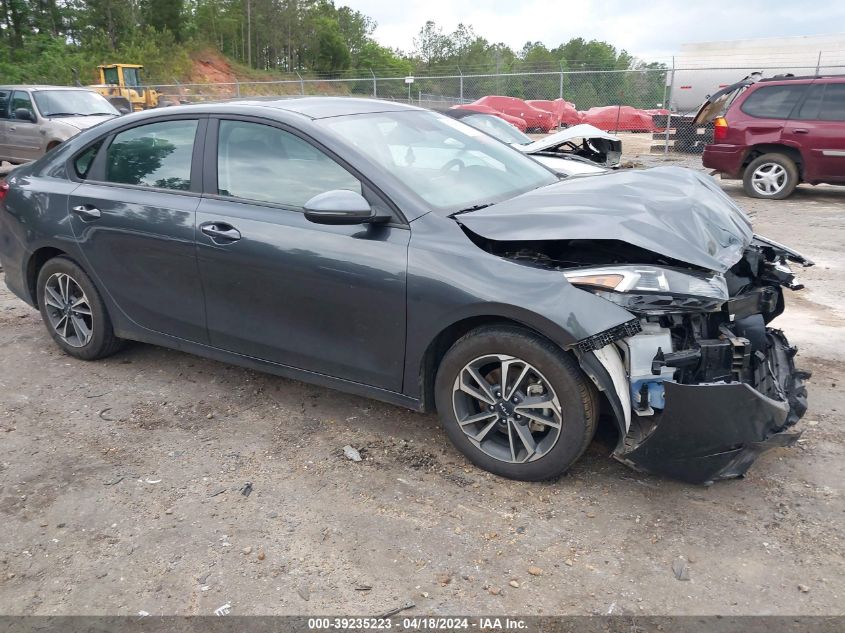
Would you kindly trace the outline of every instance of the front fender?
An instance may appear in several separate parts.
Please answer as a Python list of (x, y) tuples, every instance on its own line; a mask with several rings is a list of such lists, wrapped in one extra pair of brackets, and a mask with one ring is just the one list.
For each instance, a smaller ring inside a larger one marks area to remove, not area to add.
[(633, 315), (619, 306), (570, 285), (561, 272), (525, 265), (490, 254), (474, 245), (455, 221), (429, 213), (414, 221), (408, 259), (407, 315), (407, 336), (404, 390), (407, 396), (421, 397), (419, 377), (426, 351), (434, 340), (449, 327), (465, 319), (477, 317), (496, 317), (524, 324), (565, 349), (571, 348), (581, 341), (631, 321)]

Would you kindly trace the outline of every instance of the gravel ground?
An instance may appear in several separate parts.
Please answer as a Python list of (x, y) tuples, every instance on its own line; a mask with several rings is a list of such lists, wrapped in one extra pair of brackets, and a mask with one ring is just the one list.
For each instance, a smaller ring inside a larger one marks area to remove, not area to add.
[[(209, 614), (228, 602), (233, 614), (375, 614), (411, 601), (417, 606), (406, 613), (629, 614), (842, 614), (845, 595), (843, 412), (845, 281), (845, 188), (803, 187), (788, 201), (766, 203), (745, 198), (736, 182), (723, 185), (753, 215), (756, 231), (806, 252), (818, 264), (801, 275), (808, 289), (787, 297), (788, 310), (778, 321), (801, 350), (798, 365), (812, 370), (810, 410), (798, 427), (805, 432), (798, 446), (764, 454), (745, 479), (697, 487), (636, 473), (609, 458), (610, 438), (601, 434), (570, 473), (554, 483), (532, 484), (502, 480), (471, 467), (449, 444), (435, 417), (150, 346), (133, 344), (111, 359), (90, 364), (64, 356), (53, 346), (36, 312), (0, 288), (0, 598), (0, 614)], [(690, 581), (675, 580), (672, 561), (682, 556), (688, 561)], [(347, 444), (359, 449), (364, 461), (350, 462), (342, 452)], [(662, 163), (662, 157), (630, 156), (643, 164)], [(673, 162), (697, 165), (695, 157)], [(240, 492), (251, 481), (251, 495)]]

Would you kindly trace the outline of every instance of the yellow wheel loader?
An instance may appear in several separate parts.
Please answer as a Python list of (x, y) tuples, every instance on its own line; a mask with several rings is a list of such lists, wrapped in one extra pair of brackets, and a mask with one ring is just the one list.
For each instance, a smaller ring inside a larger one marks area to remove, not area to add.
[(153, 88), (145, 87), (142, 82), (141, 73), (143, 66), (134, 64), (110, 64), (98, 66), (99, 83), (88, 87), (101, 94), (113, 104), (117, 109), (125, 112), (138, 111), (175, 104), (164, 100), (162, 95)]

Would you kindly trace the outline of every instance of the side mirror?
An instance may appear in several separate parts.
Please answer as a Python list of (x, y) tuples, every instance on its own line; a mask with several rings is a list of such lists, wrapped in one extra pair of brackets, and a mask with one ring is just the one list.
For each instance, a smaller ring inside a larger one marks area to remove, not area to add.
[(304, 204), (305, 217), (310, 221), (319, 224), (334, 225), (350, 225), (366, 223), (379, 220), (377, 215), (363, 196), (355, 192), (347, 190), (333, 190), (316, 195)]
[(34, 113), (30, 110), (26, 108), (18, 108), (14, 110), (14, 118), (17, 120), (24, 120), (28, 121), (35, 122), (35, 118)]
[(118, 112), (122, 115), (130, 114), (130, 110), (124, 106), (122, 106), (117, 108)]

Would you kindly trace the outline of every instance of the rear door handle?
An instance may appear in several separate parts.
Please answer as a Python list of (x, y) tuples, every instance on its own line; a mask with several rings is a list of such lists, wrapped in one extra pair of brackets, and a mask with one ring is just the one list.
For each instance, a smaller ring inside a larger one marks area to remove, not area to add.
[(236, 241), (241, 239), (241, 234), (237, 229), (226, 223), (220, 222), (210, 222), (200, 226), (200, 230), (206, 235), (210, 237), (217, 243), (227, 243)]
[(809, 130), (804, 128), (797, 128), (792, 131), (797, 134), (808, 134)]
[(100, 210), (90, 205), (80, 205), (72, 208), (72, 211), (82, 219), (85, 220), (93, 220), (98, 219), (102, 216)]

